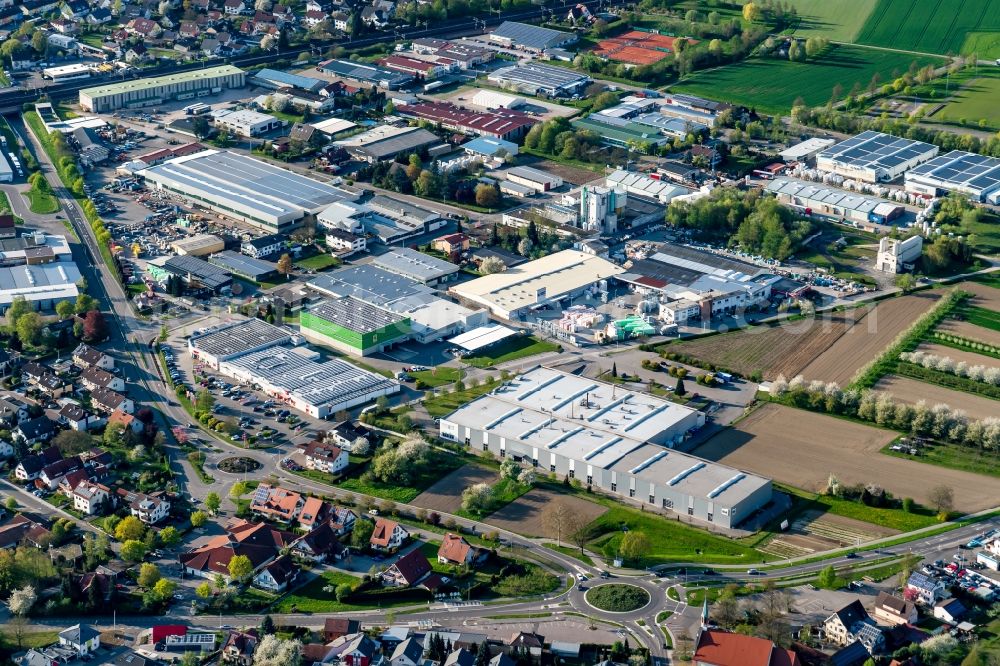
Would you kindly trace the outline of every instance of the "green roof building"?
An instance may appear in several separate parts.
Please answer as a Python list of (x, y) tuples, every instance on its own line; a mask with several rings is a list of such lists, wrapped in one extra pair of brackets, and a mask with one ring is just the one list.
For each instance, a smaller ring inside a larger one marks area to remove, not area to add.
[(310, 341), (356, 356), (365, 356), (383, 351), (410, 338), (411, 330), (410, 319), (380, 308), (352, 296), (323, 300), (300, 313), (300, 329), (303, 336)]
[(615, 124), (601, 122), (592, 116), (570, 122), (574, 129), (591, 131), (600, 137), (603, 144), (618, 147), (627, 147), (630, 142), (634, 144), (646, 144), (657, 147), (668, 143), (673, 139), (662, 134), (654, 128), (650, 126), (633, 122), (615, 120)]
[(167, 101), (190, 99), (218, 92), (226, 88), (240, 88), (245, 86), (246, 80), (244, 71), (230, 64), (214, 67), (180, 72), (158, 77), (133, 79), (84, 89), (79, 92), (79, 102), (83, 110), (96, 113), (103, 113), (125, 108), (135, 108), (153, 106)]

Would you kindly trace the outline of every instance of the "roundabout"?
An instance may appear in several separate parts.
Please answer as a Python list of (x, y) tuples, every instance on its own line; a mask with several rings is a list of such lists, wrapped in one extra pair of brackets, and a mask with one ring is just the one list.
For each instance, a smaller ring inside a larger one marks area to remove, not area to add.
[(218, 462), (217, 466), (221, 471), (231, 473), (246, 473), (253, 472), (261, 468), (262, 464), (255, 459), (243, 456), (226, 457)]
[(647, 590), (636, 585), (624, 583), (608, 583), (589, 589), (585, 595), (585, 602), (595, 609), (610, 613), (630, 613), (640, 610), (651, 603), (651, 595)]

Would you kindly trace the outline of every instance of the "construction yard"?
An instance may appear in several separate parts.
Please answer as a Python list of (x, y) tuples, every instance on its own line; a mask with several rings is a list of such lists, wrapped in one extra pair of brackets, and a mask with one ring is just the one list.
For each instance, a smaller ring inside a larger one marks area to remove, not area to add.
[(768, 476), (777, 482), (815, 492), (824, 490), (832, 473), (846, 485), (876, 483), (897, 497), (909, 496), (926, 505), (928, 490), (941, 483), (954, 489), (956, 511), (971, 512), (994, 506), (1000, 490), (1000, 479), (929, 465), (879, 454), (881, 449), (898, 436), (895, 432), (811, 412), (768, 403), (759, 408), (732, 428), (725, 430), (694, 450), (694, 455)]

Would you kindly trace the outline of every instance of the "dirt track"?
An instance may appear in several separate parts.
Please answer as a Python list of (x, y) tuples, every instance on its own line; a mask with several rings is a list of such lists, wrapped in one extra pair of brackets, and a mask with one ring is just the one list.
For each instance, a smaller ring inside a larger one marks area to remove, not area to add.
[(993, 345), (1000, 346), (1000, 331), (996, 331), (967, 322), (952, 319), (948, 319), (941, 323), (936, 330), (951, 333), (972, 340), (987, 343)]
[(932, 306), (940, 298), (939, 294), (924, 293), (889, 299), (878, 304), (871, 312), (804, 368), (800, 373), (808, 380), (821, 380), (825, 382), (834, 382), (842, 386), (847, 385), (858, 371), (872, 360), (904, 330)]
[(964, 410), (969, 417), (975, 419), (983, 419), (1000, 415), (1000, 401), (946, 388), (905, 377), (889, 375), (880, 380), (875, 386), (875, 390), (886, 391), (902, 402), (914, 403), (924, 400), (929, 407), (939, 403), (945, 404), (954, 409)]
[(1000, 479), (930, 465), (883, 455), (879, 451), (896, 436), (893, 432), (824, 415), (777, 405), (765, 405), (739, 423), (736, 428), (724, 431), (693, 451), (695, 455), (751, 471), (796, 487), (817, 491), (824, 488), (832, 472), (844, 483), (877, 483), (898, 497), (909, 496), (922, 503), (927, 503), (927, 491), (939, 483), (954, 488), (956, 509), (967, 512), (994, 506), (1000, 493)]
[(968, 351), (957, 349), (946, 345), (929, 342), (923, 342), (915, 350), (943, 357), (948, 357), (957, 362), (963, 361), (969, 364), (970, 366), (979, 365), (986, 367), (1000, 367), (1000, 359)]

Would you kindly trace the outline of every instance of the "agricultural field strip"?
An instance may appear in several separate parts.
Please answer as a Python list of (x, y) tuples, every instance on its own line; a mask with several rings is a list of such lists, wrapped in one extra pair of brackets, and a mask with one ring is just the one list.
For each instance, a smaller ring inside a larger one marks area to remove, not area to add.
[(996, 331), (967, 322), (953, 319), (947, 319), (938, 326), (936, 330), (947, 333), (953, 334), (967, 339), (984, 343), (996, 346), (1000, 346), (1000, 331)]
[(983, 419), (997, 416), (1000, 412), (1000, 401), (947, 388), (907, 377), (888, 375), (875, 384), (874, 390), (887, 392), (900, 401), (912, 404), (923, 401), (930, 406), (937, 404), (945, 404), (954, 409), (963, 410), (971, 419)]
[(949, 346), (932, 342), (923, 342), (917, 347), (916, 351), (923, 352), (937, 356), (950, 358), (957, 362), (965, 362), (971, 366), (980, 365), (986, 367), (1000, 367), (1000, 359), (970, 351), (962, 350)]
[[(858, 32), (855, 42), (876, 46), (909, 50), (926, 53), (968, 53), (969, 39), (974, 39), (983, 33), (1000, 31), (1000, 0), (936, 0), (932, 2), (915, 2), (911, 0), (879, 0), (878, 4), (870, 14), (862, 29)], [(977, 54), (981, 58), (994, 58), (1000, 56), (991, 52)]]

